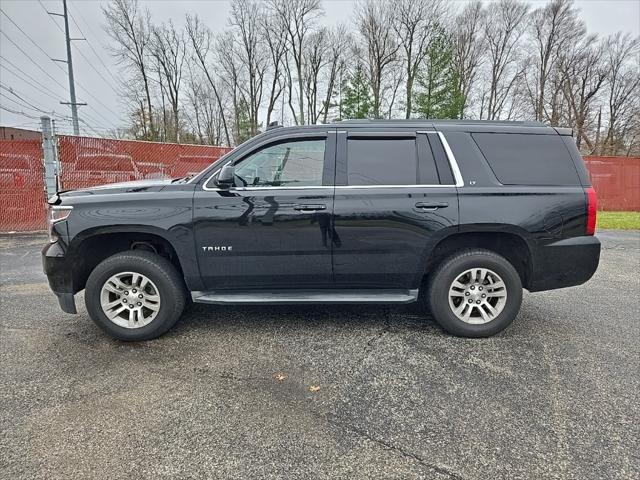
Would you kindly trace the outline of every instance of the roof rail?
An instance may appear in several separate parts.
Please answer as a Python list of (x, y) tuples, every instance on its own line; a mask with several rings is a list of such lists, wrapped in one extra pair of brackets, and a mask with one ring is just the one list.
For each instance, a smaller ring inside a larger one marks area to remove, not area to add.
[(268, 124), (266, 130), (268, 131), (276, 128), (280, 128), (283, 126), (279, 124), (278, 121), (273, 121)]
[(546, 126), (543, 122), (535, 121), (517, 121), (495, 120), (478, 120), (464, 119), (460, 120), (444, 119), (431, 119), (414, 118), (410, 119), (349, 119), (340, 121), (339, 123), (349, 123), (353, 124), (358, 123), (404, 123), (408, 124), (419, 123), (449, 124), (466, 125), (508, 125), (531, 126)]

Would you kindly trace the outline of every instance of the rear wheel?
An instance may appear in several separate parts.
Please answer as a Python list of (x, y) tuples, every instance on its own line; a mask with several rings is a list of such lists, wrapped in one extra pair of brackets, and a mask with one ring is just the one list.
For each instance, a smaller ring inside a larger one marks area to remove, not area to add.
[(520, 309), (522, 298), (522, 284), (518, 272), (505, 258), (490, 251), (478, 249), (463, 251), (444, 260), (432, 275), (428, 290), (428, 300), (431, 311), (436, 321), (446, 330), (455, 335), (469, 337), (486, 337), (499, 332), (508, 326), (515, 318)]
[(160, 336), (172, 327), (180, 317), (185, 303), (185, 292), (180, 274), (168, 260), (154, 253), (143, 251), (128, 251), (111, 256), (99, 264), (89, 276), (85, 289), (85, 302), (90, 316), (97, 325), (115, 338), (128, 341), (148, 340)]

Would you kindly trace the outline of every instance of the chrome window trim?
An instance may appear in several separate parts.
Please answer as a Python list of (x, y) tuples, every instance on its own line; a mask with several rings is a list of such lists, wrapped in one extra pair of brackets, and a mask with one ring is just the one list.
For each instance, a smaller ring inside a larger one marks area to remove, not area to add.
[(464, 186), (464, 181), (456, 159), (442, 131), (436, 131), (440, 139), (452, 169), (455, 181), (455, 186), (459, 188)]
[(457, 186), (452, 184), (446, 185), (439, 184), (435, 185), (426, 184), (422, 185), (414, 184), (416, 185), (368, 185), (364, 186), (360, 185), (356, 186), (328, 186), (324, 185), (320, 186), (284, 186), (280, 187), (274, 186), (252, 187), (233, 187), (228, 189), (212, 188), (202, 188), (207, 191), (249, 191), (272, 190), (316, 190), (320, 189), (324, 190), (333, 189), (337, 190), (352, 189), (356, 189), (360, 190), (365, 189), (376, 189), (380, 188), (384, 189), (391, 188), (402, 188), (406, 189), (425, 188), (453, 188)]
[(371, 185), (337, 186), (329, 186), (325, 185), (319, 186), (289, 186), (277, 187), (273, 186), (255, 187), (234, 187), (230, 189), (222, 189), (215, 187), (206, 187), (209, 182), (228, 162), (227, 162), (209, 176), (203, 184), (203, 190), (208, 191), (248, 191), (271, 190), (288, 190), (323, 189), (364, 189), (387, 188), (448, 188), (455, 187), (459, 188), (464, 186), (464, 181), (456, 159), (442, 131), (433, 131), (418, 131), (415, 133), (437, 134), (442, 144), (453, 173), (455, 184), (441, 184), (387, 185)]
[(336, 186), (335, 189), (364, 189), (387, 188), (450, 188), (456, 186), (452, 184), (413, 184), (409, 185), (405, 184), (401, 184), (399, 185), (365, 185), (343, 186)]

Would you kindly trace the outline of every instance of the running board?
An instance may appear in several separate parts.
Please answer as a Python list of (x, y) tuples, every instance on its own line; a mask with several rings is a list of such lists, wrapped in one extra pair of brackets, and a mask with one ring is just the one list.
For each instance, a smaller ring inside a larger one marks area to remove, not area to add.
[(375, 289), (363, 290), (336, 290), (261, 290), (249, 291), (227, 290), (206, 292), (200, 291), (191, 292), (193, 302), (212, 304), (279, 304), (284, 305), (307, 304), (400, 304), (415, 302), (418, 297), (418, 289), (412, 290)]

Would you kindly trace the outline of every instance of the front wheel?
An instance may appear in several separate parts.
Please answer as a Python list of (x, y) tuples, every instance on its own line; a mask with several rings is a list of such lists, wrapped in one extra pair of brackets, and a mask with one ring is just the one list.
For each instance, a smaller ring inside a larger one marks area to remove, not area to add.
[(127, 341), (147, 340), (160, 336), (172, 327), (180, 317), (185, 303), (185, 292), (180, 274), (168, 260), (154, 253), (143, 251), (127, 251), (109, 257), (96, 266), (88, 278), (85, 289), (85, 303), (90, 316), (97, 325), (115, 338)]
[(431, 277), (428, 294), (428, 300), (431, 311), (436, 321), (448, 332), (462, 337), (486, 337), (502, 331), (514, 320), (519, 311), (522, 300), (522, 284), (518, 271), (503, 257), (489, 250), (478, 249), (464, 251), (450, 257), (442, 262)]

